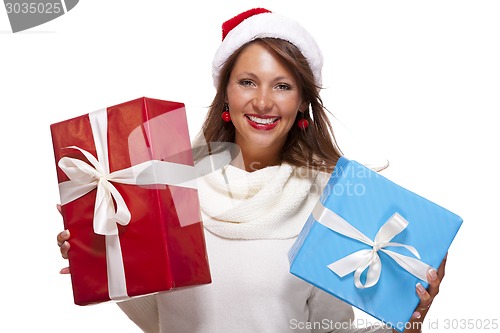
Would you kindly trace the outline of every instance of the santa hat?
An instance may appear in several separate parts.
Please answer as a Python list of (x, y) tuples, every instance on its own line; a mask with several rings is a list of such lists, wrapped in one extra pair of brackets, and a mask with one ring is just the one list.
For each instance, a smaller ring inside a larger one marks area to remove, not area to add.
[(219, 82), (220, 70), (228, 58), (239, 48), (243, 45), (253, 40), (260, 38), (275, 38), (284, 40), (289, 42), (298, 48), (307, 61), (311, 69), (314, 76), (316, 85), (320, 88), (322, 83), (321, 71), (323, 63), (322, 53), (313, 37), (297, 22), (289, 18), (274, 13), (264, 8), (255, 8), (244, 12), (223, 23), (222, 28), (222, 43), (216, 53), (212, 65), (212, 73), (214, 85), (216, 88)]

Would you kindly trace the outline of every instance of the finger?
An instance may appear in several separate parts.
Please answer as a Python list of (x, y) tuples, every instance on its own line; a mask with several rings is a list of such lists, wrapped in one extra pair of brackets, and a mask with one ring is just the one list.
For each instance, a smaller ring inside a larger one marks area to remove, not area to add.
[(416, 311), (412, 314), (411, 319), (415, 321), (416, 320), (422, 319), (422, 313), (420, 311)]
[(62, 256), (64, 259), (68, 259), (68, 251), (70, 250), (70, 246), (69, 242), (65, 241), (64, 241), (60, 247), (60, 251)]
[(431, 299), (433, 299), (439, 292), (440, 285), (441, 281), (441, 279), (439, 275), (439, 272), (434, 269), (432, 269), (428, 271), (427, 275), (427, 279), (429, 284), (427, 290), (430, 295)]
[(70, 268), (68, 267), (64, 267), (66, 268), (62, 268), (60, 271), (60, 274), (70, 274)]
[(412, 316), (412, 318), (417, 319), (423, 318), (427, 313), (431, 305), (433, 299), (430, 294), (423, 286), (421, 283), (417, 283), (416, 287), (416, 291), (418, 296), (420, 299), (420, 301)]
[(428, 283), (429, 283), (427, 290), (419, 283), (417, 282), (416, 291), (420, 299), (420, 302), (415, 311), (412, 315), (412, 319), (416, 320), (423, 319), (427, 313), (431, 305), (434, 298), (438, 293), (441, 280), (444, 276), (444, 271), (446, 263), (446, 257), (445, 257), (439, 267), (437, 271), (433, 269), (429, 270), (427, 274)]
[(64, 242), (70, 239), (70, 234), (69, 230), (65, 230), (61, 232), (57, 235), (57, 243), (60, 248)]

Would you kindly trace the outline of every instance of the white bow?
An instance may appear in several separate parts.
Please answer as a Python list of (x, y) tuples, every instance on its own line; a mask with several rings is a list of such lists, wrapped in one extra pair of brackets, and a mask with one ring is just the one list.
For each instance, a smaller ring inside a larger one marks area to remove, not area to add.
[[(406, 228), (409, 222), (397, 212), (393, 214), (379, 230), (376, 235), (375, 240), (373, 241), (354, 227), (341, 217), (318, 202), (312, 213), (315, 220), (332, 230), (343, 235), (369, 245), (372, 249), (363, 249), (348, 255), (328, 265), (328, 268), (341, 277), (354, 272), (354, 282), (357, 288), (368, 288), (373, 286), (378, 282), (382, 268), (382, 264), (379, 256), (378, 251), (382, 251), (389, 256), (404, 269), (421, 280), (427, 281), (426, 275), (431, 266), (419, 260), (420, 256), (417, 250), (412, 246), (399, 243), (391, 242), (392, 239)], [(385, 249), (385, 247), (394, 246), (403, 247), (409, 250), (416, 258), (407, 256)], [(361, 275), (368, 268), (365, 285), (361, 281)]]
[[(70, 180), (59, 184), (61, 196), (61, 204), (65, 204), (79, 198), (97, 187), (96, 199), (94, 209), (94, 233), (104, 235), (115, 235), (119, 233), (116, 224), (127, 225), (132, 217), (122, 196), (113, 184), (117, 183), (139, 185), (146, 185), (159, 184), (174, 185), (196, 189), (196, 174), (193, 166), (154, 160), (141, 163), (128, 168), (109, 173), (105, 166), (106, 162), (100, 162), (89, 152), (76, 146), (66, 147), (79, 150), (88, 160), (90, 164), (79, 159), (64, 157), (59, 160), (58, 164)], [(192, 179), (189, 181), (180, 183), (177, 179)], [(116, 204), (116, 210), (113, 200)]]

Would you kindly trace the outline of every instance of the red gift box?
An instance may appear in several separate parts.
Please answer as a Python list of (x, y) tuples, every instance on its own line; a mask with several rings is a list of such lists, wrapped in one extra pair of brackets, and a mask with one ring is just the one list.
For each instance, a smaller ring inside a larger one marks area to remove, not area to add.
[(64, 227), (70, 231), (71, 248), (68, 253), (75, 304), (84, 305), (167, 291), (175, 288), (211, 283), (197, 192), (194, 183), (194, 166), (184, 104), (147, 98), (134, 100), (51, 125), (51, 130), (61, 198)]

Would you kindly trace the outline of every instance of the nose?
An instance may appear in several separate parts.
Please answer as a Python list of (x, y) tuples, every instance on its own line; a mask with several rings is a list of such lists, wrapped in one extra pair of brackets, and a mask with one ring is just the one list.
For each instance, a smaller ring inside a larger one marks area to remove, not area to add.
[(256, 110), (263, 112), (267, 111), (271, 109), (273, 105), (272, 93), (268, 91), (269, 90), (264, 87), (259, 87), (256, 92), (253, 101), (253, 105)]

